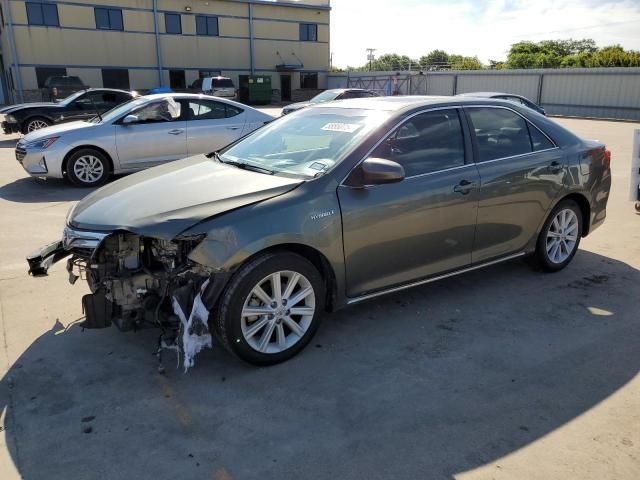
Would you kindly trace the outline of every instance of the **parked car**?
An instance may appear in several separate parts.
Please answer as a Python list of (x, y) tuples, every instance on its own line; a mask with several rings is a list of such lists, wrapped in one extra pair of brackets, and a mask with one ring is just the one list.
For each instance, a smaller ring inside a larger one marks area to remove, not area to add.
[(380, 96), (379, 94), (370, 90), (351, 88), (349, 89), (335, 89), (325, 90), (308, 101), (295, 103), (285, 106), (282, 111), (282, 115), (286, 115), (295, 111), (317, 104), (332, 101), (359, 98), (367, 98)]
[(88, 121), (58, 125), (30, 133), (21, 139), (16, 146), (16, 157), (29, 175), (40, 177), (66, 178), (75, 185), (84, 187), (100, 185), (106, 182), (110, 174), (132, 172), (191, 155), (210, 152), (221, 148), (270, 121), (273, 117), (239, 103), (214, 97), (190, 94), (161, 94), (141, 97), (126, 103)]
[(276, 121), (212, 155), (199, 155), (121, 179), (89, 195), (70, 211), (62, 238), (29, 257), (30, 273), (43, 274), (52, 263), (70, 256), (67, 266), (72, 284), (79, 275), (87, 278), (92, 293), (84, 297), (85, 329), (115, 325), (124, 330), (158, 325), (180, 337), (187, 367), (199, 349), (211, 345), (211, 338), (242, 359), (263, 366), (287, 360), (308, 344), (318, 328), (323, 312), (511, 259), (528, 257), (548, 273), (562, 270), (572, 261), (582, 238), (604, 223), (611, 181), (610, 154), (599, 142), (584, 140), (533, 110), (506, 101), (458, 97), (395, 97), (344, 101), (315, 106)]
[(468, 93), (459, 94), (458, 96), (474, 97), (481, 98), (489, 98), (506, 100), (526, 107), (534, 110), (543, 115), (547, 115), (545, 109), (531, 101), (525, 97), (519, 95), (495, 92), (472, 92)]
[(76, 92), (90, 89), (78, 76), (51, 76), (46, 79), (42, 91), (43, 100), (54, 101), (65, 98)]
[(1, 126), (5, 134), (18, 133), (26, 134), (55, 124), (90, 119), (134, 98), (138, 95), (134, 92), (112, 89), (88, 89), (71, 95), (58, 103), (30, 103), (16, 105), (2, 112), (5, 116)]
[(190, 88), (196, 92), (223, 98), (235, 99), (237, 95), (237, 91), (233, 82), (230, 78), (219, 76), (215, 77), (208, 77), (200, 78), (194, 81)]

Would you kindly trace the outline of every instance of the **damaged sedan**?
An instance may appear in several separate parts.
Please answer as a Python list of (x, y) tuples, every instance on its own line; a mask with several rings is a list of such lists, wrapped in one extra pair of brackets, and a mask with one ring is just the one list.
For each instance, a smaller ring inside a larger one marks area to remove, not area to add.
[(558, 271), (570, 264), (582, 238), (604, 222), (610, 185), (610, 154), (602, 144), (581, 139), (549, 119), (529, 109), (501, 100), (453, 97), (398, 97), (350, 100), (311, 107), (278, 120), (219, 151), (166, 164), (118, 180), (89, 195), (70, 210), (62, 238), (28, 257), (31, 275), (44, 275), (53, 264), (66, 258), (69, 281), (87, 280), (91, 293), (82, 298), (86, 329), (114, 326), (126, 332), (152, 326), (161, 329), (160, 346), (180, 352), (185, 368), (191, 367), (198, 352), (216, 343), (251, 364), (270, 365), (289, 359), (305, 347), (316, 332), (323, 312), (511, 259), (527, 257), (548, 273)]

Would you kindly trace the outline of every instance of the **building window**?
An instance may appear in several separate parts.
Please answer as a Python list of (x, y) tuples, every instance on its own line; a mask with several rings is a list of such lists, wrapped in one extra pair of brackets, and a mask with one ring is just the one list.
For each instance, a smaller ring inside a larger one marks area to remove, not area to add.
[(165, 13), (165, 29), (166, 33), (173, 34), (182, 34), (181, 19), (181, 15), (173, 13)]
[(197, 35), (210, 36), (219, 36), (218, 25), (218, 18), (214, 16), (207, 16), (198, 15), (196, 18), (196, 31)]
[(114, 88), (128, 90), (130, 89), (129, 73), (127, 69), (102, 69), (102, 73), (103, 85), (106, 88)]
[(302, 89), (318, 89), (318, 73), (300, 73), (300, 84)]
[(67, 72), (66, 68), (44, 67), (35, 67), (38, 88), (44, 88), (46, 80), (51, 77), (63, 77), (67, 76)]
[(212, 71), (208, 70), (200, 70), (199, 73), (199, 78), (205, 78), (221, 76), (221, 71), (219, 70)]
[(317, 41), (317, 24), (300, 24), (300, 41)]
[(57, 5), (50, 3), (46, 3), (26, 2), (28, 25), (59, 26), (59, 22)]
[(97, 29), (110, 30), (123, 30), (123, 18), (121, 9), (103, 8), (95, 8), (95, 21)]
[(185, 71), (183, 70), (169, 70), (170, 83), (170, 87), (178, 89), (186, 89), (186, 84)]

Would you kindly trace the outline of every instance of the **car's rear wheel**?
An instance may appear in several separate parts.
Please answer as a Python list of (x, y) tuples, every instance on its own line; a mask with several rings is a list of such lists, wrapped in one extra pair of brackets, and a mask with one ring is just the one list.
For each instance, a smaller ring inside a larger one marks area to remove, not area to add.
[(34, 131), (51, 126), (51, 122), (44, 118), (38, 117), (29, 119), (23, 123), (22, 134), (27, 134)]
[(227, 349), (243, 360), (256, 365), (273, 365), (289, 359), (301, 351), (317, 331), (324, 306), (325, 289), (323, 279), (315, 267), (303, 257), (289, 252), (275, 252), (261, 255), (246, 264), (235, 274), (220, 300), (218, 310), (212, 314), (213, 327)]
[(94, 149), (82, 149), (73, 153), (69, 158), (66, 165), (66, 175), (70, 182), (76, 186), (83, 187), (94, 187), (104, 184), (107, 180), (110, 173), (110, 165), (108, 160), (103, 153)]
[(571, 262), (578, 249), (583, 229), (581, 208), (572, 200), (564, 200), (555, 207), (547, 219), (538, 238), (536, 251), (533, 258), (535, 264), (547, 272), (555, 272), (563, 269)]

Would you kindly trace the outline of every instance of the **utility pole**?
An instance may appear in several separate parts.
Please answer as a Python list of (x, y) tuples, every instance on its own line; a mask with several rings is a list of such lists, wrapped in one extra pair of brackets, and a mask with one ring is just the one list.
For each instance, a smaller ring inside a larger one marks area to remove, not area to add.
[(368, 48), (366, 49), (367, 53), (367, 59), (369, 62), (369, 71), (372, 71), (372, 63), (375, 58), (375, 54), (374, 53), (377, 49), (372, 48)]

